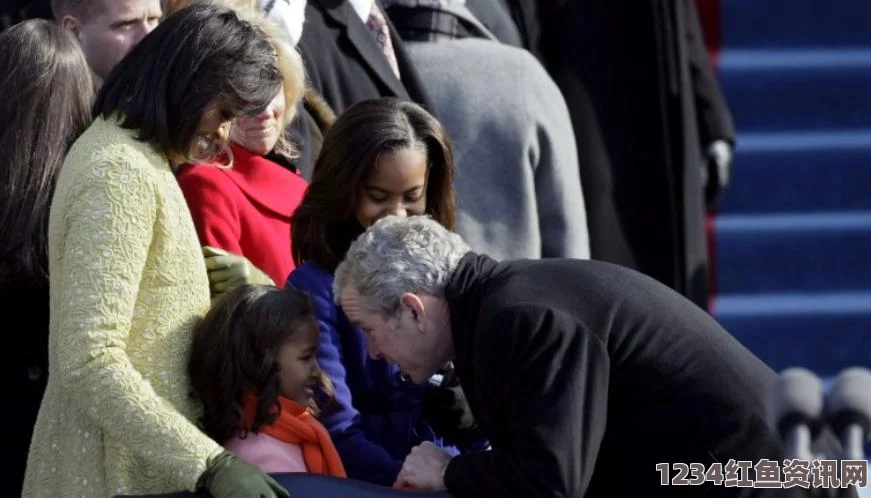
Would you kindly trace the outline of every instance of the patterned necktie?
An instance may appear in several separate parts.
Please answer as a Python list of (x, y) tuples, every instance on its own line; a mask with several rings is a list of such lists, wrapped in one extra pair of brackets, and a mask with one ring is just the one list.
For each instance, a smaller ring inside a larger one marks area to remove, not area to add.
[(382, 52), (385, 56), (391, 68), (398, 79), (400, 78), (398, 65), (387, 23), (383, 14), (375, 2), (373, 2), (371, 11), (366, 24), (368, 29), (371, 31)]

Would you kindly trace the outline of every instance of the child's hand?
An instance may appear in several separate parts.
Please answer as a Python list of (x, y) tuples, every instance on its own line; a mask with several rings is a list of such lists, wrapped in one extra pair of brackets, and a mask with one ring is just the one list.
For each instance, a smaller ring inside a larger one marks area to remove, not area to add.
[(274, 285), (273, 281), (265, 274), (251, 263), (247, 258), (216, 248), (205, 246), (203, 250), (210, 283), (210, 289), (213, 296), (219, 295), (241, 285)]

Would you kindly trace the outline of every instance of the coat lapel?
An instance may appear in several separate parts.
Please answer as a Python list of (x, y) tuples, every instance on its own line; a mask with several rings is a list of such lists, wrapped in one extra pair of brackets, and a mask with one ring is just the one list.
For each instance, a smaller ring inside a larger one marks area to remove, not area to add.
[[(319, 0), (328, 15), (343, 26), (343, 32), (374, 74), (393, 92), (396, 97), (407, 97), (407, 92), (401, 81), (395, 76), (386, 58), (381, 51), (374, 37), (367, 27), (359, 18), (347, 0)], [(402, 43), (398, 37), (394, 28), (388, 19), (392, 42), (394, 46)], [(381, 8), (376, 0), (375, 4)]]
[[(234, 144), (231, 148), (234, 155), (234, 167), (220, 170), (230, 178), (251, 202), (279, 216), (289, 219), (301, 200), (305, 182), (294, 173), (264, 157), (250, 153), (245, 149)], [(299, 183), (301, 187), (297, 191), (285, 189), (295, 182)]]

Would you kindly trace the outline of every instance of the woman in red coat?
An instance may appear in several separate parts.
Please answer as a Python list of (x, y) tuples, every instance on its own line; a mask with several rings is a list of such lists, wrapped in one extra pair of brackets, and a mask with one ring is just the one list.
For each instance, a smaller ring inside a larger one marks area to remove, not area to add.
[(209, 267), (213, 294), (219, 294), (241, 283), (283, 283), (294, 268), (290, 238), (290, 218), (303, 197), (308, 184), (288, 161), (294, 152), (285, 131), (303, 94), (301, 62), (296, 52), (278, 53), (284, 76), (284, 90), (278, 93), (269, 106), (257, 115), (234, 119), (232, 126), (230, 152), (232, 167), (215, 164), (196, 164), (184, 166), (179, 172), (178, 179), (190, 209)]

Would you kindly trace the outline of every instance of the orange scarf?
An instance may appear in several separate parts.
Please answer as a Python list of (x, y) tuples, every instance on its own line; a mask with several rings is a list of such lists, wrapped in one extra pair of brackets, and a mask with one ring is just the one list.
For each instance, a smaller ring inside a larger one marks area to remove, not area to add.
[[(259, 431), (284, 442), (301, 446), (306, 467), (310, 473), (330, 475), (343, 478), (347, 477), (343, 465), (329, 434), (325, 428), (314, 416), (298, 403), (279, 395), (278, 399), (281, 409), (280, 414), (273, 424), (261, 427)], [(246, 428), (251, 428), (257, 408), (258, 398), (247, 394), (244, 399), (245, 419)]]

